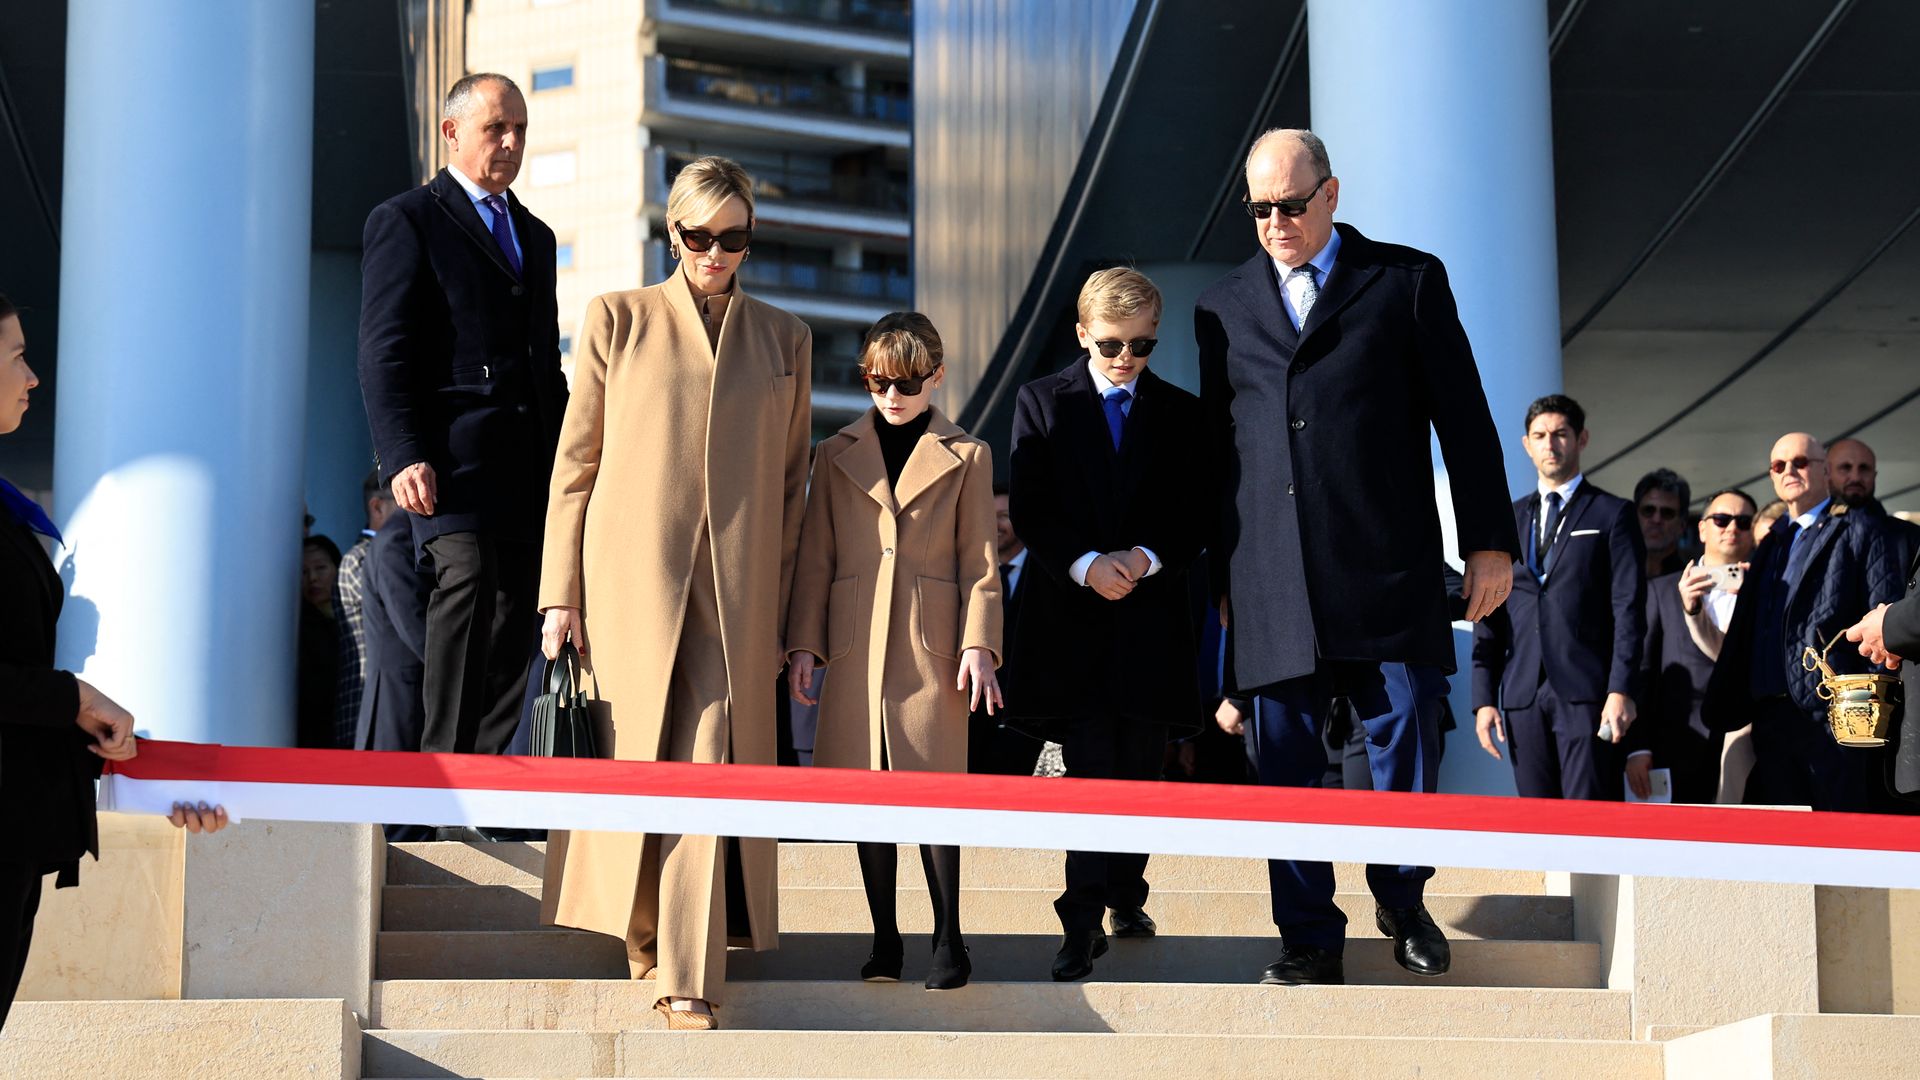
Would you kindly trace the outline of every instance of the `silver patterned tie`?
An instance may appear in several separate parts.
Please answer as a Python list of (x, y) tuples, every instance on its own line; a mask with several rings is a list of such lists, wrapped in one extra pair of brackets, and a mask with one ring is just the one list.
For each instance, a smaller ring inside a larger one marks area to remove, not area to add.
[(1316, 279), (1316, 268), (1309, 262), (1295, 268), (1289, 274), (1289, 282), (1296, 280), (1300, 281), (1299, 297), (1296, 304), (1300, 322), (1303, 326), (1319, 296), (1319, 290)]

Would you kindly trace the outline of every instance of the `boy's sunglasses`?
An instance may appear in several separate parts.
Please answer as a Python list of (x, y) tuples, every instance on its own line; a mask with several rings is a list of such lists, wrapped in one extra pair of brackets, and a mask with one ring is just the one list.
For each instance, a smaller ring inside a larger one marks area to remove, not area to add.
[(1098, 339), (1093, 343), (1101, 355), (1109, 359), (1118, 357), (1123, 350), (1129, 351), (1132, 356), (1139, 358), (1148, 357), (1157, 345), (1157, 338), (1137, 338), (1130, 341), (1123, 341), (1116, 339)]
[(1298, 199), (1262, 201), (1243, 199), (1243, 203), (1249, 216), (1263, 220), (1267, 218), (1277, 209), (1282, 216), (1292, 218), (1303, 215), (1322, 186), (1330, 176), (1323, 176), (1307, 196)]
[(717, 242), (723, 251), (730, 253), (739, 253), (748, 247), (752, 238), (752, 228), (732, 229), (717, 234), (703, 229), (689, 229), (676, 223), (674, 227), (685, 247), (694, 253), (706, 253)]
[(897, 387), (903, 396), (916, 396), (921, 392), (926, 381), (931, 376), (913, 376), (893, 378), (863, 373), (862, 377), (866, 390), (875, 395), (885, 395), (891, 387)]

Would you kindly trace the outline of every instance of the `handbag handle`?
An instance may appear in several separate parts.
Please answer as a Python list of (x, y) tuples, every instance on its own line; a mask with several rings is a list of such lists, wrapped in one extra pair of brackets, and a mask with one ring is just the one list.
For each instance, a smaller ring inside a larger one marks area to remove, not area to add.
[(563, 643), (557, 658), (546, 661), (544, 672), (544, 680), (548, 694), (559, 695), (563, 701), (569, 701), (576, 697), (582, 681), (580, 655), (570, 639)]

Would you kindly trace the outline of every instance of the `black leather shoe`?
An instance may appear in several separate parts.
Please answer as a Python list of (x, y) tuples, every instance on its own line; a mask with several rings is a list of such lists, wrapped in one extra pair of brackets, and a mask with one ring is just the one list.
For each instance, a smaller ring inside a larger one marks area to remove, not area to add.
[(1108, 939), (1104, 931), (1095, 926), (1092, 930), (1068, 932), (1052, 965), (1052, 977), (1054, 981), (1074, 981), (1087, 977), (1092, 971), (1092, 961), (1104, 955), (1108, 950)]
[(889, 937), (876, 935), (873, 950), (860, 972), (862, 980), (870, 982), (898, 982), (901, 976), (904, 950), (902, 941), (897, 933)]
[(1261, 984), (1290, 986), (1305, 985), (1345, 985), (1343, 959), (1319, 947), (1304, 945), (1290, 945), (1285, 947), (1280, 958), (1265, 968), (1261, 980)]
[(935, 945), (930, 969), (925, 985), (927, 990), (945, 990), (956, 989), (967, 985), (972, 970), (967, 947), (963, 944), (940, 943)]
[(1153, 919), (1141, 908), (1137, 907), (1130, 909), (1113, 909), (1110, 916), (1112, 936), (1116, 938), (1142, 938), (1156, 936), (1157, 926)]
[(1421, 905), (1406, 909), (1393, 909), (1376, 905), (1376, 923), (1379, 930), (1394, 941), (1394, 958), (1403, 968), (1416, 975), (1436, 977), (1446, 974), (1450, 967), (1450, 946), (1425, 907)]

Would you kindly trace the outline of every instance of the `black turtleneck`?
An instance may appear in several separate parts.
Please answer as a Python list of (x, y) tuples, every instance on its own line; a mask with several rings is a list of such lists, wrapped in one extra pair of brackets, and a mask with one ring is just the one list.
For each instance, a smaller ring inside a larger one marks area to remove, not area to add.
[(902, 471), (920, 437), (929, 429), (933, 409), (929, 408), (913, 419), (898, 425), (891, 424), (875, 410), (874, 421), (890, 487), (896, 487)]

